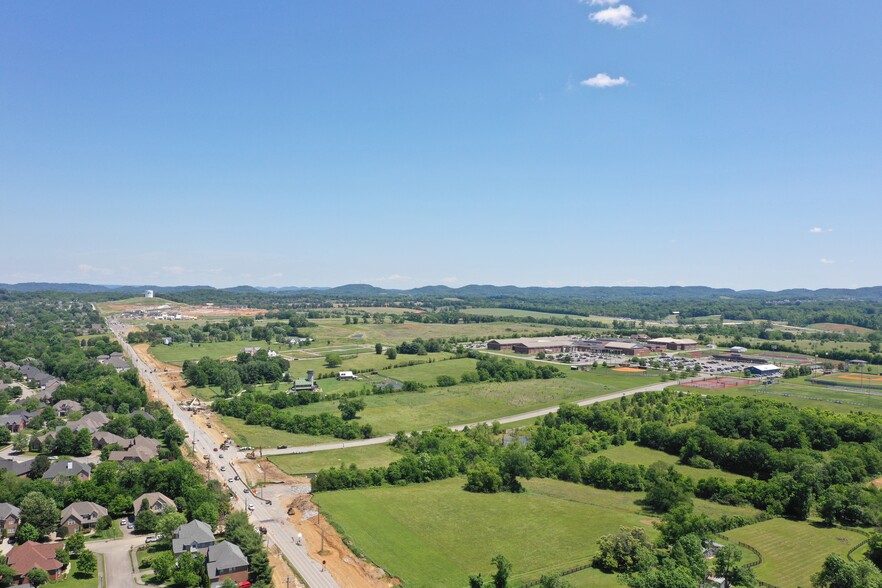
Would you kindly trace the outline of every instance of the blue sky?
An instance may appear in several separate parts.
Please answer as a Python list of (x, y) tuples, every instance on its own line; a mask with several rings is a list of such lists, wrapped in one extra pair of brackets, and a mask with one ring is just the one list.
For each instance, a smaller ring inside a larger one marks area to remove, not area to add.
[(882, 222), (882, 3), (812, 4), (788, 0), (773, 2), (519, 0), (474, 2), (392, 2), (0, 2), (0, 212), (3, 240), (0, 282), (71, 281), (118, 284), (325, 285), (364, 282), (395, 289), (427, 284), (604, 285), (704, 285), (739, 288), (850, 287), (880, 284), (877, 226)]

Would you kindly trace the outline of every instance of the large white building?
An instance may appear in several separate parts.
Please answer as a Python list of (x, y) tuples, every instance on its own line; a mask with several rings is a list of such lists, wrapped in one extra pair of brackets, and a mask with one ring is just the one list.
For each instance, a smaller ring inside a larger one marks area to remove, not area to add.
[(154, 293), (153, 290), (146, 290), (144, 294), (144, 297), (147, 298), (152, 298), (154, 297)]

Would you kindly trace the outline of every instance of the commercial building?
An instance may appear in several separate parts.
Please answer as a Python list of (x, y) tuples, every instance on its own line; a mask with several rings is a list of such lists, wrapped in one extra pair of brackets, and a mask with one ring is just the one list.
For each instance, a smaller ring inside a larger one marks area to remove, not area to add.
[(680, 338), (662, 337), (660, 338), (649, 339), (647, 342), (650, 346), (661, 347), (673, 351), (695, 349), (699, 344), (694, 340), (686, 338)]

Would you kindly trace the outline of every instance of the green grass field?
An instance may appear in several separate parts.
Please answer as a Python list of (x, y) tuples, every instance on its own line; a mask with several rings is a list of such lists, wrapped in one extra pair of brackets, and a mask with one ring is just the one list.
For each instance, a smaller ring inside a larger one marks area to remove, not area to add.
[[(575, 401), (615, 391), (657, 383), (658, 377), (599, 370), (590, 372), (566, 372), (567, 377), (548, 380), (532, 380), (504, 383), (484, 383), (459, 385), (446, 388), (434, 388), (424, 392), (400, 393), (364, 397), (367, 407), (360, 415), (362, 421), (372, 424), (376, 434), (426, 429), (438, 425), (454, 425), (498, 418), (568, 401)], [(293, 413), (312, 414), (336, 411), (337, 402), (321, 402), (285, 409)]]
[(649, 466), (660, 461), (666, 464), (674, 465), (676, 470), (695, 481), (710, 477), (719, 477), (731, 481), (744, 478), (744, 476), (727, 472), (717, 469), (701, 469), (679, 464), (679, 459), (675, 456), (656, 450), (636, 445), (632, 441), (620, 446), (613, 446), (603, 451), (585, 456), (585, 460), (590, 461), (601, 454), (614, 461), (631, 464)]
[[(527, 317), (540, 318), (568, 318), (587, 320), (590, 318), (586, 316), (574, 315), (517, 309), (495, 308), (471, 308), (460, 311), (465, 314), (499, 317), (516, 317), (523, 318)], [(599, 317), (591, 320), (601, 320)]]
[[(61, 580), (45, 584), (54, 588), (97, 588), (99, 584), (97, 571), (90, 576), (79, 572), (78, 567), (77, 560), (71, 560), (70, 570), (66, 577)], [(103, 562), (101, 554), (96, 554), (98, 567), (101, 569)]]
[(799, 522), (782, 519), (773, 519), (726, 532), (725, 535), (734, 541), (740, 541), (757, 549), (763, 556), (764, 562), (753, 569), (758, 578), (781, 588), (809, 587), (811, 575), (820, 570), (824, 560), (829, 554), (836, 553), (845, 556), (849, 549), (865, 538), (860, 534), (842, 529), (817, 526), (807, 522)]
[[(424, 339), (435, 338), (465, 337), (475, 340), (482, 340), (499, 337), (511, 338), (549, 331), (552, 327), (548, 325), (536, 325), (500, 322), (496, 323), (443, 324), (407, 322), (402, 324), (343, 324), (343, 319), (318, 319), (313, 321), (319, 326), (303, 330), (317, 341), (313, 345), (331, 345), (355, 342), (373, 344), (379, 341), (385, 345), (392, 345), (420, 337)], [(363, 335), (358, 340), (352, 337), (358, 334)]]
[(456, 359), (423, 364), (418, 366), (413, 366), (381, 371), (380, 374), (399, 381), (413, 381), (430, 386), (435, 386), (439, 375), (449, 375), (459, 380), (463, 374), (476, 369), (477, 361), (473, 359), (465, 359)]
[[(767, 388), (762, 385), (745, 386), (720, 390), (706, 390), (694, 388), (682, 387), (676, 388), (693, 393), (698, 393), (711, 395), (744, 396), (767, 399), (788, 403), (801, 408), (816, 408), (841, 413), (860, 411), (882, 414), (882, 396), (870, 394), (856, 393), (839, 391), (827, 386), (813, 385), (805, 382), (805, 378), (795, 378), (791, 380), (780, 380)], [(844, 404), (851, 401), (861, 405)]]
[(292, 446), (310, 445), (341, 441), (329, 436), (315, 436), (290, 433), (263, 426), (248, 425), (241, 419), (220, 415), (216, 415), (217, 419), (228, 432), (238, 445), (269, 448), (274, 448), (280, 444)]
[[(473, 494), (462, 490), (463, 478), (398, 487), (393, 486), (315, 494), (315, 501), (374, 562), (403, 580), (406, 587), (464, 587), (469, 575), (480, 572), (486, 575), (492, 571), (491, 557), (502, 552), (513, 564), (514, 585), (590, 562), (600, 536), (616, 531), (622, 526), (638, 526), (654, 537), (653, 518), (642, 512), (636, 502), (643, 494), (607, 491), (571, 483), (542, 479), (525, 480), (526, 492), (521, 494), (502, 493), (493, 495)], [(577, 579), (586, 587), (591, 579), (606, 581), (612, 578), (587, 572)], [(721, 505), (713, 505), (714, 512), (719, 512)]]
[(386, 444), (350, 448), (298, 454), (290, 454), (270, 457), (269, 459), (285, 472), (293, 475), (317, 472), (324, 468), (344, 465), (355, 464), (360, 468), (367, 468), (380, 466), (384, 467), (403, 456)]
[[(234, 356), (246, 347), (256, 346), (266, 350), (266, 343), (262, 341), (225, 341), (196, 344), (180, 343), (169, 345), (153, 345), (148, 350), (157, 360), (175, 365), (182, 365), (185, 360), (196, 360), (206, 357), (220, 359)], [(281, 351), (283, 346), (275, 345), (271, 348)]]

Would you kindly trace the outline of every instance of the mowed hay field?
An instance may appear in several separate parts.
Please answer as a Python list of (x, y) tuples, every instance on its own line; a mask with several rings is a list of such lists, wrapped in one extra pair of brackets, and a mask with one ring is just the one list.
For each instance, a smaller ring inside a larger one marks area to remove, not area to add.
[[(524, 480), (525, 493), (475, 494), (462, 490), (464, 479), (457, 478), (431, 483), (318, 493), (313, 499), (373, 562), (403, 580), (407, 588), (440, 587), (461, 588), (467, 585), (468, 576), (479, 572), (487, 576), (493, 569), (490, 559), (501, 552), (513, 563), (513, 585), (589, 563), (596, 551), (597, 541), (602, 535), (615, 532), (623, 526), (644, 528), (650, 537), (655, 537), (654, 517), (643, 512), (636, 503), (644, 494), (598, 490), (593, 487), (547, 479)], [(588, 572), (580, 575), (578, 586), (613, 586), (616, 577)], [(757, 512), (712, 505), (700, 500), (695, 502), (697, 510), (716, 516), (724, 513), (753, 514)]]
[(486, 575), (492, 570), (491, 558), (501, 552), (512, 562), (514, 585), (536, 578), (546, 573), (557, 572), (590, 562), (600, 536), (624, 526), (641, 526), (652, 536), (656, 533), (634, 502), (642, 495), (599, 490), (586, 486), (551, 480), (529, 480), (525, 482), (527, 492), (520, 494), (501, 493), (493, 495), (469, 493), (461, 489), (465, 480), (457, 478), (426, 484), (319, 493), (313, 498), (372, 561), (403, 580), (407, 588), (461, 588), (467, 585), (468, 575), (480, 572)]
[[(843, 556), (853, 547), (864, 539), (863, 535), (842, 529), (819, 526), (808, 522), (800, 522), (783, 519), (772, 519), (767, 521), (728, 531), (724, 534), (734, 541), (739, 541), (756, 548), (762, 555), (765, 561), (754, 569), (758, 578), (781, 588), (807, 587), (811, 585), (810, 577), (820, 570), (824, 560), (830, 554), (837, 553)], [(856, 555), (861, 555), (862, 549)]]

